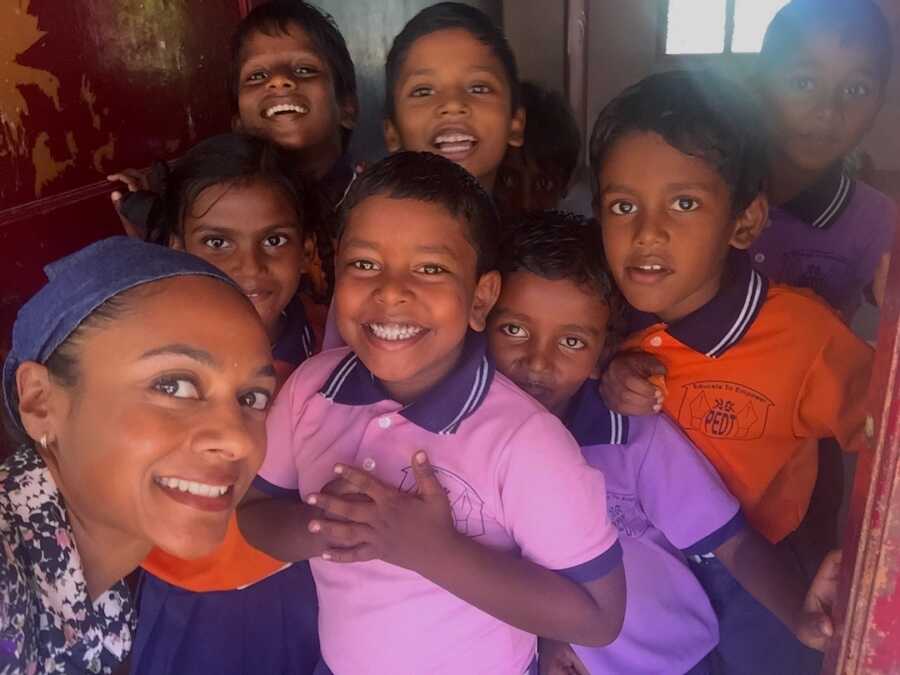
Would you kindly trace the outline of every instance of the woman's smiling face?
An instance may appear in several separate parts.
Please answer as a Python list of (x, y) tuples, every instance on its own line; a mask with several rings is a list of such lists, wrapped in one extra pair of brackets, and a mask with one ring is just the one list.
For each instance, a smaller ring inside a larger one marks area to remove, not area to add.
[(71, 518), (131, 540), (143, 540), (185, 559), (210, 553), (224, 538), (228, 519), (262, 462), (265, 445), (265, 415), (276, 385), (267, 336), (252, 306), (239, 293), (218, 280), (202, 277), (180, 277), (146, 284), (120, 297), (126, 309), (113, 320), (99, 320), (83, 330), (76, 341), (77, 379), (74, 385), (55, 384), (53, 468)]

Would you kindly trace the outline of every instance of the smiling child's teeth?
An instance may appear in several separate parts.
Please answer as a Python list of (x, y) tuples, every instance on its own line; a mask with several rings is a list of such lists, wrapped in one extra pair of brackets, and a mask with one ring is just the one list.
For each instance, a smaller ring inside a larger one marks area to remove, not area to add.
[(291, 104), (284, 103), (286, 104), (279, 104), (266, 109), (264, 113), (266, 118), (270, 118), (277, 114), (287, 112), (292, 112), (300, 114), (307, 114), (309, 111), (308, 107), (303, 105)]
[(414, 325), (398, 324), (386, 324), (370, 323), (368, 326), (374, 335), (380, 339), (388, 341), (398, 341), (410, 339), (422, 332), (422, 328)]
[(167, 488), (205, 497), (219, 497), (225, 494), (228, 490), (230, 486), (216, 486), (182, 479), (166, 477), (155, 478), (157, 483)]
[(660, 265), (643, 265), (639, 266), (639, 270), (640, 269), (648, 271), (662, 271), (663, 267)]
[(466, 134), (452, 133), (450, 134), (445, 134), (438, 136), (435, 140), (435, 144), (441, 145), (439, 144), (450, 143), (450, 144), (457, 143), (473, 143), (477, 140), (473, 136)]

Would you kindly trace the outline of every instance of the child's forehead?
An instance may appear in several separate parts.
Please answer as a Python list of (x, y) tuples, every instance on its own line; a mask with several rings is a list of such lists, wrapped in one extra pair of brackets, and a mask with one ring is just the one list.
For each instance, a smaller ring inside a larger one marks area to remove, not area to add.
[(822, 67), (826, 69), (843, 68), (850, 70), (869, 70), (874, 76), (878, 70), (878, 51), (876, 47), (868, 43), (860, 36), (848, 35), (837, 26), (822, 26), (817, 29), (813, 29), (798, 36), (785, 51), (781, 63), (790, 67), (798, 64)]
[(658, 132), (646, 130), (633, 130), (624, 134), (612, 143), (605, 154), (601, 166), (600, 174), (601, 190), (605, 181), (613, 177), (627, 176), (635, 178), (635, 183), (641, 184), (641, 176), (658, 182), (687, 183), (701, 183), (710, 188), (717, 188), (726, 182), (710, 159), (695, 154), (691, 154), (673, 145)]
[(436, 71), (461, 70), (488, 70), (506, 81), (509, 77), (501, 60), (491, 46), (478, 39), (474, 34), (465, 28), (455, 27), (440, 29), (420, 36), (413, 41), (401, 66), (401, 75), (407, 77), (425, 70)]
[(519, 270), (504, 274), (500, 300), (498, 306), (499, 310), (523, 315), (539, 317), (546, 323), (561, 325), (605, 326), (607, 320), (601, 308), (609, 306), (607, 300), (599, 290), (586, 283), (581, 283), (571, 278), (551, 278), (525, 270)]
[(351, 229), (365, 229), (370, 232), (394, 236), (400, 226), (424, 237), (450, 232), (467, 234), (468, 225), (462, 215), (454, 213), (447, 207), (437, 202), (405, 197), (395, 197), (388, 194), (374, 194), (363, 199), (351, 209), (347, 217), (343, 235), (347, 236)]
[(282, 54), (286, 55), (302, 52), (313, 54), (324, 61), (325, 59), (317, 43), (300, 23), (292, 21), (283, 27), (279, 26), (263, 27), (251, 31), (247, 36), (240, 50), (240, 59), (241, 65), (253, 59), (276, 56)]

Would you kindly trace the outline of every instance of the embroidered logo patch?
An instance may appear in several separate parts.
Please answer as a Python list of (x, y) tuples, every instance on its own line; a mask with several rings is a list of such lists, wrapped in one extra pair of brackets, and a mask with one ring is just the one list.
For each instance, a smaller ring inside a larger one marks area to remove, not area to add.
[(701, 381), (683, 385), (683, 395), (678, 414), (678, 423), (683, 429), (697, 431), (709, 437), (736, 440), (752, 440), (760, 438), (765, 431), (769, 410), (773, 405), (772, 401), (757, 391), (736, 383), (721, 381)]
[[(460, 533), (474, 538), (485, 534), (484, 507), (484, 501), (470, 484), (458, 475), (448, 470), (433, 465), (433, 471), (447, 494), (450, 504), (456, 529)], [(410, 465), (402, 469), (403, 476), (399, 489), (408, 493), (416, 490), (415, 475)]]
[(607, 492), (607, 509), (610, 520), (619, 532), (629, 537), (637, 538), (643, 536), (649, 526), (649, 522), (636, 496), (632, 494), (627, 494)]

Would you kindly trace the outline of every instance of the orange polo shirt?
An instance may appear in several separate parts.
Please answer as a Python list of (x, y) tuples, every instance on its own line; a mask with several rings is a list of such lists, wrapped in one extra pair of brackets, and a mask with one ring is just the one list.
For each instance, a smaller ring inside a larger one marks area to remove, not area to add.
[(711, 462), (740, 503), (750, 524), (774, 544), (797, 528), (806, 512), (817, 474), (817, 439), (835, 436), (843, 448), (856, 451), (861, 443), (865, 419), (864, 406), (874, 351), (851, 333), (834, 311), (810, 291), (772, 284), (751, 268), (747, 254), (735, 251), (730, 258), (729, 279), (711, 301), (687, 317), (668, 325), (652, 315), (638, 313), (635, 325), (639, 330), (626, 341), (624, 349), (638, 349), (654, 354), (667, 366), (665, 409)]

